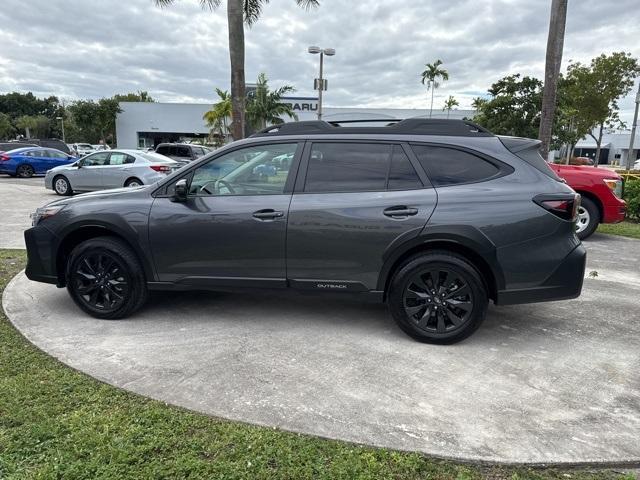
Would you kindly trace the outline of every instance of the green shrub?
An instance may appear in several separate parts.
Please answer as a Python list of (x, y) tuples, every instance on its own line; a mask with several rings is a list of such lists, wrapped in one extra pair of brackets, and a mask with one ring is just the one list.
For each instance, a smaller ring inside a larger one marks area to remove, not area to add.
[(623, 196), (627, 203), (627, 217), (638, 220), (640, 219), (640, 180), (634, 179), (629, 179), (625, 182), (624, 189), (624, 194)]

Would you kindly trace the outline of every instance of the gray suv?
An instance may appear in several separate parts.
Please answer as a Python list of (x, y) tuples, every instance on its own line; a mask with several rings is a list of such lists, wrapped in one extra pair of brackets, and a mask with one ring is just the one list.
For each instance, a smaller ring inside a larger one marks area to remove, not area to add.
[(586, 254), (574, 231), (580, 197), (551, 171), (538, 153), (538, 140), (496, 136), (467, 121), (410, 119), (381, 127), (357, 127), (318, 122), (298, 122), (271, 127), (198, 159), (153, 185), (87, 194), (50, 203), (34, 213), (33, 227), (25, 232), (29, 260), (26, 273), (30, 279), (65, 286), (80, 309), (97, 318), (114, 319), (129, 316), (144, 304), (149, 290), (214, 290), (283, 289), (350, 294), (386, 302), (399, 327), (418, 341), (444, 344), (459, 341), (474, 332), (484, 319), (489, 299), (498, 305), (576, 298), (581, 293)]

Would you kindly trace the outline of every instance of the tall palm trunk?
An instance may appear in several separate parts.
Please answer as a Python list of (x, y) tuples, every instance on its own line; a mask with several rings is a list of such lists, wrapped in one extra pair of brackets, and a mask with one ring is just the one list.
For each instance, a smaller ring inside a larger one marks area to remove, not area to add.
[(434, 95), (434, 81), (431, 81), (431, 100), (429, 118), (433, 117), (432, 116), (433, 107)]
[(243, 4), (243, 0), (227, 0), (227, 7), (231, 77), (232, 117), (231, 132), (235, 141), (244, 138), (245, 112), (245, 77), (244, 68), (245, 58)]
[(539, 138), (542, 142), (541, 147), (542, 154), (546, 159), (550, 147), (556, 103), (557, 87), (558, 79), (560, 72), (563, 50), (568, 0), (552, 0), (549, 30), (546, 54), (545, 75), (540, 124), (539, 133)]

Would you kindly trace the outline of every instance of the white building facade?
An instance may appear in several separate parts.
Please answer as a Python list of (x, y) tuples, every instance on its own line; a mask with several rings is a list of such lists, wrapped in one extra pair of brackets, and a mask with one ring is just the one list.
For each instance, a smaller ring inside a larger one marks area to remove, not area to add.
[[(116, 118), (117, 148), (149, 148), (163, 142), (177, 142), (187, 138), (206, 138), (210, 131), (203, 119), (204, 114), (212, 108), (211, 104), (160, 103), (153, 102), (120, 102), (121, 111)], [(427, 109), (408, 109), (323, 107), (323, 120), (329, 121), (348, 120), (385, 119), (390, 120), (430, 116)], [(314, 97), (288, 97), (282, 100), (291, 105), (299, 120), (317, 120), (318, 100)], [(455, 119), (472, 118), (475, 112), (471, 110), (451, 110), (448, 116), (446, 111), (433, 110), (433, 118), (450, 118)]]

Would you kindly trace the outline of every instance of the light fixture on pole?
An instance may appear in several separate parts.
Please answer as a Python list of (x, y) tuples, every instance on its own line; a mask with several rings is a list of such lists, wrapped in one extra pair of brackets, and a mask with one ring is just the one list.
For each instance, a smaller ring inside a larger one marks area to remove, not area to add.
[(64, 117), (60, 116), (61, 117), (56, 117), (56, 119), (61, 121), (62, 135), (62, 139), (63, 143), (66, 143), (64, 125)]
[(319, 78), (314, 79), (314, 89), (318, 91), (318, 120), (322, 120), (322, 101), (323, 91), (327, 91), (328, 84), (327, 80), (323, 78), (323, 63), (324, 55), (331, 56), (335, 55), (335, 49), (331, 48), (322, 49), (316, 46), (310, 46), (307, 51), (312, 54), (320, 54), (320, 61)]
[(634, 117), (632, 127), (629, 148), (627, 156), (626, 170), (631, 170), (633, 162), (632, 155), (638, 118), (638, 112), (640, 105), (640, 84), (639, 84), (637, 93), (635, 101), (636, 106), (635, 107)]

